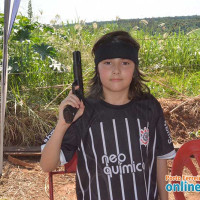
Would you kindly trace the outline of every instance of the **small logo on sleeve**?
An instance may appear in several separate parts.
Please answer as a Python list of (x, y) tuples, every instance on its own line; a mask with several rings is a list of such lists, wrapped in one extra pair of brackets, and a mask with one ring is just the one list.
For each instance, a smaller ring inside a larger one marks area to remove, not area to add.
[(171, 144), (172, 143), (172, 139), (170, 133), (169, 128), (166, 122), (166, 119), (164, 122), (164, 126), (167, 134), (168, 136), (168, 143)]
[(51, 130), (51, 131), (45, 138), (43, 142), (45, 143), (49, 142), (48, 141), (51, 137), (55, 129)]
[(140, 129), (140, 144), (143, 145), (147, 146), (149, 142), (149, 131), (148, 127), (144, 127), (144, 129)]

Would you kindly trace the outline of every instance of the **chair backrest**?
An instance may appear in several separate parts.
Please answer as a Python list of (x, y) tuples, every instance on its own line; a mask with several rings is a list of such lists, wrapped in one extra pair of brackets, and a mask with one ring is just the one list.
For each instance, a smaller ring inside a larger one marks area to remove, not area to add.
[(65, 173), (72, 173), (76, 172), (77, 162), (77, 153), (75, 153), (73, 157), (69, 162), (64, 165), (65, 171)]
[[(184, 166), (185, 167), (188, 168), (192, 174), (193, 176), (197, 176), (198, 174), (197, 170), (191, 159), (191, 157), (194, 157), (196, 160), (200, 168), (200, 139), (198, 140), (194, 140), (187, 142), (181, 146), (176, 155), (173, 162), (171, 175), (174, 176), (181, 176), (182, 178)], [(182, 192), (174, 192), (175, 199), (178, 200), (185, 200), (184, 193)], [(172, 185), (173, 184), (177, 183), (180, 184), (180, 181), (172, 181)], [(198, 184), (200, 181), (197, 181)]]
[(77, 162), (77, 153), (75, 153), (73, 157), (69, 162), (64, 165), (64, 170), (62, 171), (55, 171), (49, 172), (49, 188), (50, 200), (53, 200), (54, 199), (53, 192), (53, 175), (58, 174), (72, 173), (76, 172)]

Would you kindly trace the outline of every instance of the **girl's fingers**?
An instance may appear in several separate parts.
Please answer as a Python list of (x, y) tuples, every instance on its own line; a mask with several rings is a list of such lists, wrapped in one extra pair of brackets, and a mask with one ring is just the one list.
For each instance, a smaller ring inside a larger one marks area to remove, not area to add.
[(84, 112), (85, 107), (82, 101), (81, 100), (81, 104), (80, 107), (73, 120), (74, 121), (76, 121)]
[(78, 108), (80, 107), (78, 102), (76, 100), (72, 99), (68, 99), (67, 102), (67, 104), (72, 106)]
[(76, 90), (80, 87), (79, 86), (80, 85), (75, 86), (75, 90)]
[[(61, 108), (65, 107), (67, 105), (72, 105), (70, 106), (75, 107), (79, 109), (80, 107), (81, 102), (77, 96), (72, 93), (72, 91), (71, 89), (67, 97), (63, 100), (61, 104)], [(80, 86), (75, 86), (75, 90), (77, 90), (79, 87)]]
[(80, 107), (80, 103), (81, 103), (78, 97), (74, 95), (72, 95), (69, 97), (69, 101), (72, 101), (76, 106), (77, 107), (79, 108)]
[(79, 102), (78, 104), (77, 100), (74, 99), (69, 97), (70, 98), (66, 98), (61, 104), (61, 107), (66, 107), (64, 106), (70, 105), (74, 107), (79, 108)]
[(70, 94), (70, 98), (71, 98), (79, 103), (80, 103), (80, 101), (78, 97), (76, 95), (72, 94), (71, 96)]
[(74, 107), (75, 107), (79, 108), (81, 102), (80, 102), (79, 98), (75, 95), (71, 94), (72, 95), (69, 95), (62, 101), (61, 106), (65, 106), (68, 105), (68, 104), (73, 106)]
[(81, 99), (80, 108), (84, 108), (85, 107), (82, 100)]

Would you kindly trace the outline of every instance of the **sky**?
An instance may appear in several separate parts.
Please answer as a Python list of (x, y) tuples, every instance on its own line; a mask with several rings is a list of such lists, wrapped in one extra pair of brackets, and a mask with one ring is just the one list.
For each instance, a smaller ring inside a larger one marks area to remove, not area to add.
[[(116, 17), (123, 19), (149, 18), (156, 17), (182, 16), (200, 15), (200, 0), (136, 0), (138, 1), (132, 0), (69, 0), (32, 0), (33, 14), (36, 20), (36, 17), (40, 23), (50, 23), (51, 20), (54, 20), (56, 15), (60, 16), (58, 23), (62, 21), (64, 22), (76, 22), (82, 20), (86, 22), (101, 21), (105, 21), (116, 20)], [(20, 7), (18, 12), (22, 13), (23, 15), (27, 16), (28, 4), (29, 0), (21, 0)], [(0, 0), (0, 12), (3, 12), (4, 8), (4, 0)]]

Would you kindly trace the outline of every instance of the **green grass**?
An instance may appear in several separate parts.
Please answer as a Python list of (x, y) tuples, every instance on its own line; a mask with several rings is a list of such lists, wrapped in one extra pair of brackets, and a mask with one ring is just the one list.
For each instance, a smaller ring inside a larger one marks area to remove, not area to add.
[[(20, 145), (35, 145), (41, 143), (45, 134), (56, 122), (56, 118), (55, 114), (61, 101), (66, 97), (73, 81), (72, 64), (72, 53), (75, 49), (81, 51), (84, 85), (86, 87), (93, 74), (94, 68), (94, 62), (91, 53), (92, 46), (99, 37), (108, 32), (120, 29), (117, 24), (105, 24), (99, 28), (95, 29), (91, 26), (80, 24), (75, 27), (69, 24), (58, 29), (51, 27), (47, 27), (36, 23), (31, 25), (31, 30), (27, 29), (27, 20), (22, 18), (20, 23), (16, 24), (12, 33), (9, 44), (9, 63), (10, 69), (8, 79), (8, 96), (5, 141), (5, 145), (17, 144)], [(150, 81), (148, 84), (153, 94), (158, 98), (172, 98), (193, 97), (199, 95), (200, 91), (200, 31), (196, 30), (188, 34), (183, 32), (167, 34), (168, 33), (151, 35), (140, 29), (136, 31), (134, 29), (129, 32), (133, 37), (137, 39), (141, 46), (139, 56), (140, 64), (140, 68), (147, 76)], [(3, 55), (0, 50), (0, 57)], [(60, 63), (60, 67), (56, 62)], [(21, 35), (19, 33), (20, 29)]]
[(151, 92), (158, 98), (162, 98), (160, 97), (167, 98), (175, 98), (188, 97), (192, 97), (196, 96), (200, 94), (200, 71), (195, 72), (187, 71), (185, 70), (187, 69), (183, 69), (183, 71), (179, 73), (173, 73), (175, 72), (169, 70), (167, 71), (159, 72), (152, 74), (151, 73), (148, 77), (150, 81), (148, 84), (149, 88), (150, 86)]

